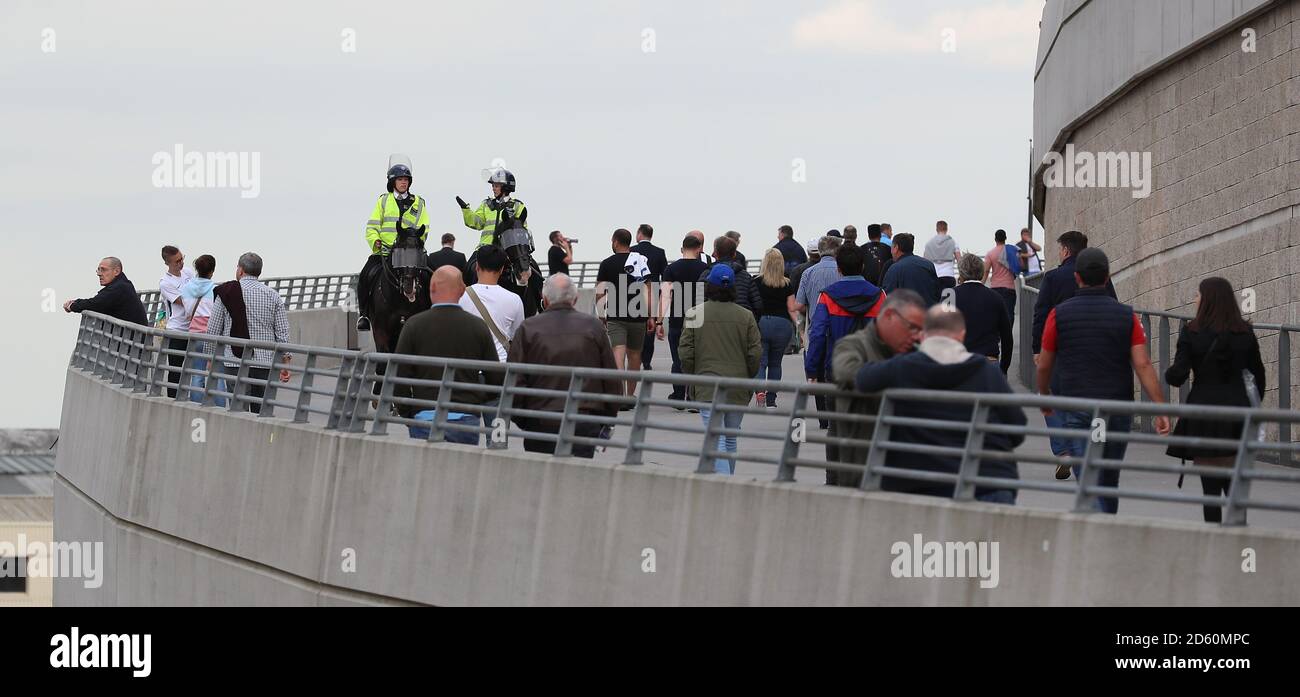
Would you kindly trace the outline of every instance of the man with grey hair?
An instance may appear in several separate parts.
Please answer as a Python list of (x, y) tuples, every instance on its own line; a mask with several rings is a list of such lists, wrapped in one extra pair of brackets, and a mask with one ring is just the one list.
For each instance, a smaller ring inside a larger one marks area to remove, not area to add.
[[(1008, 394), (1012, 391), (998, 366), (981, 355), (971, 354), (964, 346), (966, 327), (961, 311), (942, 304), (931, 308), (924, 316), (924, 338), (916, 352), (861, 366), (853, 377), (854, 387), (859, 391), (873, 393), (890, 388), (917, 389), (992, 394)], [(905, 401), (892, 402), (894, 415), (901, 418), (941, 420), (968, 424), (973, 419), (974, 403), (942, 403), (929, 400)], [(890, 429), (890, 441), (960, 449), (967, 446), (966, 430), (948, 430), (924, 426), (899, 424)], [(884, 460), (887, 467), (956, 475), (962, 458), (958, 455), (890, 451)], [(906, 492), (951, 498), (955, 484), (884, 476), (881, 483), (882, 490)], [(1014, 459), (986, 458), (980, 461), (977, 472), (980, 477), (1018, 480), (1018, 468)], [(986, 416), (989, 424), (1023, 427), (1028, 422), (1023, 410), (1014, 406), (991, 406)], [(986, 433), (978, 446), (987, 451), (1012, 451), (1024, 441), (1024, 433)], [(1015, 504), (1017, 489), (1008, 486), (983, 485), (975, 487), (975, 499), (991, 503)]]
[[(877, 318), (862, 329), (839, 340), (833, 348), (830, 381), (842, 390), (854, 390), (856, 377), (863, 366), (882, 362), (896, 355), (910, 353), (921, 339), (926, 307), (925, 301), (914, 291), (900, 289), (888, 295)], [(864, 395), (850, 399), (836, 398), (836, 411), (842, 413), (876, 415), (879, 411), (880, 401), (877, 395)], [(869, 449), (867, 445), (834, 447), (828, 444), (828, 461), (839, 461), (847, 464), (864, 465)], [(834, 433), (840, 437), (870, 440), (874, 429), (874, 423), (852, 422), (835, 422)], [(826, 469), (826, 484), (834, 486), (857, 487), (862, 482), (860, 473)]]
[(725, 236), (734, 241), (736, 244), (735, 260), (743, 265), (747, 265), (746, 259), (739, 249), (741, 234), (737, 231), (732, 230), (725, 233)]
[[(557, 273), (545, 279), (542, 290), (544, 311), (525, 320), (515, 332), (507, 358), (507, 363), (612, 369), (617, 367), (605, 327), (595, 316), (577, 311), (578, 289), (567, 274)], [(554, 412), (555, 418), (514, 417), (515, 422), (527, 432), (557, 434), (566, 399), (562, 396), (539, 396), (519, 394), (514, 397), (513, 406), (520, 409)], [(517, 383), (519, 387), (549, 390), (568, 391), (569, 375), (539, 375), (520, 372)], [(582, 391), (617, 396), (623, 395), (623, 383), (615, 379), (586, 381)], [(619, 406), (611, 402), (584, 401), (578, 408), (579, 413), (604, 416), (616, 416)], [(524, 438), (524, 449), (529, 452), (554, 453), (556, 443), (538, 439)], [(601, 437), (601, 424), (577, 422), (575, 435), (590, 438)], [(571, 450), (575, 457), (594, 458), (595, 446), (574, 444)]]
[[(254, 252), (247, 252), (239, 257), (234, 280), (218, 285), (214, 291), (215, 299), (207, 331), (211, 335), (270, 342), (287, 343), (289, 339), (289, 327), (284, 302), (277, 292), (258, 280), (264, 268), (262, 258)], [(275, 357), (270, 349), (253, 349), (248, 376), (251, 380), (268, 381)], [(222, 357), (223, 373), (233, 377), (237, 374), (240, 362), (245, 359), (243, 348), (226, 345)], [(249, 384), (247, 394), (256, 402), (236, 393), (234, 399), (246, 402), (252, 413), (260, 413), (260, 399), (264, 396), (265, 386)], [(288, 382), (290, 375), (287, 367), (282, 367), (278, 375), (281, 382)], [(291, 354), (285, 353), (280, 357), (285, 365), (291, 360)]]
[(104, 314), (117, 319), (142, 325), (148, 324), (144, 309), (134, 286), (123, 272), (121, 261), (115, 257), (106, 257), (97, 265), (96, 272), (101, 289), (93, 298), (69, 300), (63, 304), (63, 309), (68, 313), (89, 311)]

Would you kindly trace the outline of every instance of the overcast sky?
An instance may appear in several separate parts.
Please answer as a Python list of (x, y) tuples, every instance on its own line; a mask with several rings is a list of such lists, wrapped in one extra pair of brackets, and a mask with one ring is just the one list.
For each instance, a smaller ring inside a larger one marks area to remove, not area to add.
[[(943, 217), (962, 247), (985, 252), (997, 227), (1013, 233), (1024, 224), (1033, 63), (1043, 0), (752, 2), (741, 0), (557, 2), (79, 2), (8, 0), (0, 4), (0, 221), (4, 237), (1, 427), (56, 427), (77, 318), (41, 307), (51, 291), (56, 304), (97, 291), (94, 269), (101, 256), (118, 256), (138, 289), (157, 288), (162, 244), (179, 245), (191, 260), (204, 252), (217, 256), (219, 279), (230, 278), (239, 252), (262, 253), (267, 276), (354, 272), (365, 262), (364, 223), (382, 187), (389, 153), (406, 152), (414, 164), (414, 190), (430, 201), (432, 233), (455, 232), (467, 254), (474, 236), (463, 227), (454, 196), (477, 201), (487, 193), (480, 171), (501, 159), (514, 173), (535, 234), (560, 229), (579, 239), (578, 260), (606, 257), (611, 230), (650, 222), (673, 259), (686, 230), (742, 232), (742, 252), (753, 257), (774, 242), (778, 225), (791, 224), (801, 242), (843, 225), (887, 221), (925, 242)], [(155, 155), (180, 145), (187, 151), (258, 153), (258, 196), (244, 199), (237, 188), (156, 188)]]

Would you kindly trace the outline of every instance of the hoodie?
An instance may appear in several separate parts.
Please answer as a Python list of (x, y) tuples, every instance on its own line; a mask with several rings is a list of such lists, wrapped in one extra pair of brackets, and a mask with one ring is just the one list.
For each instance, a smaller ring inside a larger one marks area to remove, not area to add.
[[(859, 391), (876, 392), (891, 388), (899, 388), (1005, 394), (1013, 392), (997, 365), (967, 351), (960, 341), (942, 336), (932, 336), (925, 339), (916, 352), (900, 355), (883, 362), (865, 364), (858, 371), (854, 385)], [(973, 409), (971, 404), (898, 401), (894, 403), (894, 416), (965, 422), (971, 422)], [(960, 450), (965, 447), (966, 431), (942, 430), (917, 426), (895, 425), (890, 428), (890, 442), (943, 446)], [(961, 455), (907, 453), (890, 450), (886, 456), (886, 466), (899, 468), (956, 474), (960, 465)], [(947, 497), (953, 496), (954, 484), (917, 481), (885, 476), (882, 480), (882, 489)], [(985, 460), (979, 464), (979, 476), (1018, 479), (1018, 467), (1014, 461)], [(990, 407), (987, 423), (1023, 426), (1028, 422), (1023, 410), (1016, 407)], [(985, 434), (983, 449), (1012, 451), (1024, 441), (1024, 434)], [(996, 487), (978, 486), (976, 496), (995, 491)]]
[(859, 275), (845, 277), (827, 286), (818, 299), (809, 323), (808, 336), (808, 349), (804, 358), (806, 377), (827, 380), (830, 375), (834, 345), (839, 339), (860, 329), (877, 316), (886, 297), (882, 290)]

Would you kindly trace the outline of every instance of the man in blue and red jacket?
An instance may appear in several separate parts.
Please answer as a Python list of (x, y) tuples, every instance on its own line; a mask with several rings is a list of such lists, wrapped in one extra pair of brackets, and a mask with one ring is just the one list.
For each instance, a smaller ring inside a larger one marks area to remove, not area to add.
[(805, 374), (810, 381), (824, 382), (831, 373), (831, 360), (835, 343), (841, 338), (862, 328), (878, 315), (886, 297), (886, 293), (863, 277), (864, 253), (862, 249), (854, 245), (840, 247), (836, 260), (842, 278), (826, 287), (819, 297), (811, 318), (808, 333), (808, 348), (805, 355)]

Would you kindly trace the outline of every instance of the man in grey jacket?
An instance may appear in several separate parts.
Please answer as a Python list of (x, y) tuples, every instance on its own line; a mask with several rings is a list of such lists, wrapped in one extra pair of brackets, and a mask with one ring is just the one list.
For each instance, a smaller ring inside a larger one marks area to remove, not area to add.
[(955, 240), (948, 234), (948, 226), (945, 221), (941, 220), (936, 223), (936, 236), (928, 241), (924, 249), (923, 257), (933, 263), (938, 277), (941, 294), (944, 289), (955, 288), (956, 284), (956, 272), (955, 263), (961, 257)]
[[(898, 354), (912, 351), (922, 338), (927, 305), (920, 295), (907, 289), (900, 289), (888, 295), (878, 318), (861, 330), (842, 338), (836, 343), (832, 357), (832, 370), (834, 382), (838, 388), (853, 391), (858, 370), (865, 364), (882, 362)], [(851, 399), (837, 398), (836, 411), (843, 413), (877, 416), (881, 401), (876, 395), (862, 395)], [(861, 465), (866, 463), (868, 446), (835, 446), (827, 443), (827, 461)], [(831, 435), (870, 441), (875, 423), (833, 421)], [(861, 473), (831, 470), (826, 469), (826, 483), (831, 486), (858, 487), (861, 482)]]

